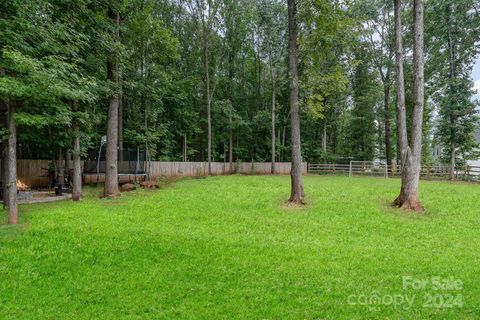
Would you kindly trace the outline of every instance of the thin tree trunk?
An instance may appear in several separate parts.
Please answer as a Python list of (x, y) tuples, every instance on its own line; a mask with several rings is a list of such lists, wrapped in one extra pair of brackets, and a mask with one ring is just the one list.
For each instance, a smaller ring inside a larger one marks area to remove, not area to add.
[(286, 135), (287, 123), (289, 119), (290, 113), (288, 113), (286, 119), (285, 117), (285, 122), (282, 129), (282, 139), (281, 143), (282, 147), (281, 152), (280, 158), (281, 156), (281, 161), (284, 161), (284, 157), (285, 155), (284, 153), (286, 141)]
[(276, 131), (275, 127), (276, 123), (276, 84), (275, 73), (273, 69), (272, 64), (270, 64), (270, 69), (272, 85), (272, 95), (271, 118), (271, 174), (275, 173), (276, 151)]
[(400, 194), (394, 202), (394, 205), (401, 206), (404, 200), (404, 182), (406, 174), (406, 163), (409, 150), (406, 120), (405, 95), (404, 77), (403, 58), (403, 43), (401, 13), (401, 7), (402, 5), (401, 0), (395, 0), (394, 5), (395, 27), (396, 52), (395, 53), (396, 59), (397, 79), (396, 83), (397, 87), (397, 117), (398, 139), (402, 179)]
[[(398, 137), (397, 138), (395, 143), (396, 145), (396, 151), (395, 149), (396, 154), (395, 165), (396, 171), (400, 171), (401, 169), (401, 152), (400, 143)], [(398, 126), (398, 123), (397, 124)]]
[(289, 201), (291, 203), (300, 204), (304, 204), (304, 193), (302, 179), (302, 164), (301, 147), (300, 124), (300, 119), (298, 109), (298, 78), (297, 65), (298, 61), (297, 52), (297, 13), (296, 0), (288, 0), (288, 8), (289, 48), (289, 65), (290, 87), (290, 104), (291, 126), (292, 161), (291, 166), (291, 195)]
[(324, 157), (326, 157), (327, 149), (327, 121), (328, 120), (324, 119), (323, 124), (322, 142), (322, 148), (324, 155)]
[(19, 220), (17, 200), (17, 160), (16, 155), (17, 133), (14, 117), (16, 110), (16, 101), (8, 101), (7, 104), (8, 111), (7, 120), (7, 126), (9, 135), (8, 140), (7, 166), (8, 166), (6, 181), (7, 179), (6, 190), (7, 195), (6, 200), (6, 205), (8, 209), (8, 220), (9, 224), (18, 224)]
[[(448, 4), (447, 9), (447, 26), (448, 32), (449, 66), (449, 88), (451, 96), (455, 96), (455, 89), (453, 85), (453, 79), (456, 78), (455, 48), (454, 48), (450, 26), (451, 7)], [(450, 170), (450, 180), (455, 180), (456, 153), (455, 135), (455, 117), (453, 111), (453, 106), (450, 105), (449, 110), (448, 108), (450, 127), (450, 145), (451, 149)]]
[[(338, 125), (334, 125), (336, 126), (333, 128), (332, 140), (331, 138), (332, 154), (334, 154), (334, 156), (337, 152), (338, 133)], [(334, 123), (338, 123), (338, 117), (337, 112), (334, 112)]]
[(277, 130), (277, 144), (280, 145), (281, 145), (281, 130), (279, 127)]
[[(7, 159), (8, 155), (8, 141), (6, 144), (2, 144), (1, 163), (1, 167), (2, 173), (1, 177), (3, 194), (3, 207), (6, 208), (8, 194), (7, 189), (7, 181), (6, 181), (8, 177), (8, 163)], [(6, 121), (1, 121), (5, 124), (6, 124)], [(6, 119), (1, 119), (4, 120)]]
[[(7, 189), (8, 167), (8, 141), (2, 143), (1, 148), (1, 181), (2, 185), (1, 186), (3, 191), (2, 193), (3, 207), (6, 208), (8, 194)], [(8, 128), (8, 117), (9, 109), (8, 102), (0, 99), (1, 110), (6, 112), (0, 113), (0, 121), (4, 126)], [(0, 76), (5, 75), (5, 69), (0, 67)]]
[(391, 133), (390, 126), (390, 107), (389, 103), (390, 95), (390, 70), (388, 70), (387, 73), (384, 85), (384, 118), (385, 140), (385, 149), (386, 163), (390, 168), (392, 164), (391, 147), (391, 142), (390, 137)]
[(74, 131), (73, 154), (73, 165), (72, 188), (72, 201), (80, 201), (82, 196), (82, 181), (81, 164), (80, 133), (80, 126), (77, 120), (74, 125)]
[(208, 174), (211, 175), (212, 173), (212, 168), (211, 164), (212, 160), (212, 132), (211, 113), (211, 103), (210, 98), (208, 98), (207, 105), (207, 112), (208, 132), (208, 148), (207, 152), (208, 164)]
[(65, 173), (65, 161), (63, 153), (63, 148), (59, 148), (58, 158), (57, 175), (57, 181), (58, 195), (62, 195), (63, 194), (63, 190)]
[(450, 168), (450, 180), (455, 180), (455, 176), (456, 158), (456, 147), (454, 143), (452, 141), (451, 146), (451, 151)]
[(229, 71), (229, 89), (228, 98), (230, 103), (229, 108), (229, 119), (228, 138), (229, 142), (228, 149), (229, 169), (229, 173), (232, 174), (233, 172), (233, 108), (234, 104), (233, 99), (234, 86), (232, 84), (234, 76), (234, 52), (230, 49), (229, 56), (229, 67), (228, 73)]
[[(260, 47), (261, 46), (257, 45), (256, 62), (256, 66), (258, 63), (258, 70), (257, 87), (255, 108), (255, 114), (259, 114), (258, 113), (262, 107), (262, 81), (261, 83), (262, 75), (262, 63), (260, 55)], [(251, 154), (250, 152), (251, 161), (255, 161), (258, 149), (258, 142), (259, 134), (258, 136), (259, 128), (259, 124), (255, 120), (255, 124), (253, 132), (253, 142), (251, 145)]]
[(183, 161), (186, 162), (187, 160), (187, 136), (185, 132), (183, 139)]
[[(50, 185), (49, 186), (50, 188), (54, 188), (56, 183), (56, 179), (57, 165), (56, 157), (54, 152), (51, 152), (51, 162), (52, 166), (51, 171), (52, 169), (53, 176), (51, 181), (49, 181)], [(52, 145), (54, 142), (53, 137), (52, 128), (49, 124), (48, 129), (48, 135), (49, 143)]]
[(118, 111), (118, 139), (119, 161), (123, 161), (123, 94), (119, 94), (118, 104), (119, 102)]
[(205, 89), (207, 113), (207, 150), (208, 170), (208, 174), (211, 175), (212, 173), (211, 165), (212, 157), (212, 138), (211, 115), (211, 96), (210, 92), (209, 57), (209, 40), (208, 31), (206, 27), (206, 23), (204, 21), (203, 26), (203, 37), (204, 55)]
[[(424, 42), (424, 28), (423, 24), (424, 8), (423, 0), (414, 0), (414, 34), (413, 57), (413, 98), (414, 102), (411, 137), (411, 146), (406, 148), (406, 152), (402, 151), (402, 187), (400, 195), (395, 201), (395, 205), (407, 210), (418, 211), (424, 211), (419, 199), (419, 182), (421, 161), (423, 116), (424, 96), (424, 54), (423, 50)], [(395, 7), (396, 19), (399, 19), (399, 10)], [(400, 133), (406, 135), (406, 127), (405, 131)], [(402, 31), (396, 29), (396, 33)], [(399, 0), (396, 0), (396, 7)], [(398, 33), (397, 35), (397, 43), (398, 41)]]
[[(108, 116), (107, 121), (107, 134), (106, 157), (106, 168), (105, 181), (104, 196), (115, 196), (119, 194), (118, 179), (118, 120), (119, 98), (118, 88), (115, 88), (109, 100)], [(118, 54), (112, 49), (113, 52), (110, 54), (108, 62), (108, 77), (115, 85), (119, 85), (118, 72)], [(119, 41), (120, 16), (118, 12), (110, 12), (110, 16), (115, 24), (115, 34), (113, 35), (116, 41)]]
[(232, 173), (233, 173), (233, 132), (232, 128), (233, 124), (232, 117), (232, 110), (230, 110), (229, 121), (229, 148), (228, 146), (229, 152), (229, 172)]

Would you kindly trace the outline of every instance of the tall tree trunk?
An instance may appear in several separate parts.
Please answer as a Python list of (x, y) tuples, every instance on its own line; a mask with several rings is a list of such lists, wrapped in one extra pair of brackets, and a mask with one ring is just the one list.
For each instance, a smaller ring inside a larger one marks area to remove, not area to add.
[[(455, 89), (452, 81), (456, 78), (456, 57), (455, 48), (453, 42), (451, 28), (450, 29), (451, 21), (451, 6), (447, 4), (447, 22), (448, 37), (449, 69), (449, 89), (451, 97), (455, 96)], [(455, 136), (456, 138), (455, 125), (456, 119), (453, 111), (453, 107), (451, 104), (448, 109), (450, 126), (450, 145), (451, 149), (450, 154), (450, 180), (455, 180), (456, 153), (456, 149)]]
[(187, 160), (187, 137), (186, 133), (184, 133), (183, 140), (183, 162), (186, 162)]
[[(0, 174), (1, 186), (3, 191), (2, 193), (3, 207), (6, 208), (8, 192), (7, 193), (7, 188), (8, 168), (8, 141), (2, 143), (1, 148), (1, 169), (0, 167), (1, 176)], [(6, 111), (0, 113), (0, 123), (1, 123), (8, 128), (8, 117), (9, 109), (8, 102), (4, 100), (0, 99), (0, 106), (2, 111)], [(0, 67), (0, 76), (5, 75), (5, 69)]]
[[(424, 5), (423, 0), (414, 0), (414, 33), (413, 56), (413, 96), (414, 104), (410, 147), (407, 142), (406, 152), (402, 146), (402, 186), (400, 195), (395, 201), (395, 205), (406, 210), (419, 211), (424, 211), (419, 199), (419, 182), (421, 163), (422, 137), (424, 97), (424, 54), (423, 50), (424, 44), (424, 27), (423, 23), (424, 11)], [(400, 0), (396, 0), (395, 4), (396, 24), (398, 24), (400, 9), (397, 13), (397, 3)], [(397, 41), (397, 52), (398, 50), (398, 40), (402, 38), (397, 33), (402, 31), (396, 29)], [(404, 132), (399, 133), (406, 136), (406, 127)]]
[(119, 102), (118, 111), (118, 143), (119, 157), (118, 161), (123, 161), (123, 110), (124, 107), (123, 102), (123, 94), (119, 94), (118, 104)]
[(394, 5), (395, 27), (396, 50), (395, 54), (396, 58), (397, 80), (396, 82), (397, 88), (397, 95), (396, 99), (397, 109), (397, 117), (398, 139), (402, 179), (401, 189), (400, 194), (394, 202), (394, 205), (401, 206), (404, 200), (404, 182), (406, 174), (406, 170), (405, 170), (409, 148), (406, 119), (405, 94), (403, 59), (403, 39), (402, 32), (401, 9), (402, 4), (400, 0), (395, 0)]
[(450, 180), (455, 180), (455, 175), (456, 157), (456, 148), (455, 143), (452, 142), (451, 145), (451, 152), (450, 157), (451, 155), (450, 164)]
[(19, 220), (17, 200), (17, 159), (16, 155), (17, 133), (14, 117), (16, 110), (16, 101), (8, 101), (7, 104), (8, 111), (7, 120), (7, 126), (9, 135), (8, 140), (7, 165), (8, 167), (6, 181), (7, 179), (6, 190), (7, 195), (6, 200), (7, 200), (6, 205), (8, 209), (8, 220), (9, 224), (18, 224)]
[[(1, 168), (2, 172), (1, 177), (2, 184), (1, 186), (3, 190), (3, 207), (6, 208), (8, 195), (7, 188), (8, 169), (8, 163), (7, 159), (8, 155), (8, 140), (6, 144), (2, 144), (1, 157)], [(2, 123), (6, 124), (6, 121), (2, 121)], [(9, 112), (5, 113), (6, 114)], [(4, 120), (6, 119), (1, 119)]]
[(297, 65), (298, 61), (297, 52), (297, 13), (296, 0), (288, 0), (288, 9), (289, 49), (289, 65), (290, 87), (290, 104), (291, 126), (292, 162), (291, 165), (291, 193), (289, 203), (304, 204), (304, 193), (302, 179), (302, 164), (301, 147), (300, 124), (300, 120), (298, 108), (298, 76)]
[[(109, 99), (109, 103), (107, 123), (107, 134), (106, 157), (106, 170), (105, 179), (104, 196), (115, 196), (119, 194), (118, 179), (118, 120), (119, 98), (119, 89), (117, 86), (119, 85), (118, 62), (118, 53), (112, 47), (108, 62), (108, 79), (113, 82), (116, 87)], [(117, 43), (119, 40), (120, 16), (118, 11), (116, 12), (110, 12), (110, 17), (113, 21), (115, 25), (115, 33), (113, 36)]]
[(328, 120), (324, 119), (323, 124), (322, 142), (322, 148), (324, 155), (324, 157), (326, 157), (327, 149), (327, 121)]
[[(7, 200), (7, 188), (8, 168), (8, 163), (7, 159), (8, 155), (8, 141), (3, 141), (0, 145), (1, 149), (0, 160), (1, 165), (0, 172), (0, 178), (2, 191), (3, 208), (6, 208)], [(0, 99), (0, 107), (2, 111), (0, 114), (0, 122), (3, 126), (8, 127), (8, 103)], [(0, 75), (3, 75), (1, 68), (0, 70)]]
[(80, 137), (80, 126), (77, 120), (74, 125), (74, 131), (73, 154), (73, 165), (72, 188), (72, 201), (80, 201), (82, 196), (82, 184), (81, 161)]
[(212, 173), (211, 165), (212, 157), (212, 138), (211, 115), (211, 99), (210, 86), (209, 63), (209, 36), (205, 21), (203, 24), (203, 44), (204, 54), (205, 90), (206, 101), (207, 113), (207, 150), (208, 170), (208, 174), (211, 175)]
[[(255, 108), (255, 113), (253, 114), (258, 114), (263, 105), (262, 102), (262, 64), (260, 50), (260, 45), (257, 45), (256, 60), (256, 65), (258, 65), (255, 71), (258, 71), (256, 99)], [(251, 121), (254, 122), (253, 135), (253, 142), (251, 145), (251, 150), (250, 155), (252, 163), (257, 157), (259, 133), (259, 124), (257, 121), (253, 121), (253, 116)]]
[(63, 148), (60, 147), (58, 152), (58, 157), (57, 176), (57, 181), (58, 195), (62, 195), (63, 194), (63, 190), (65, 177), (65, 165), (64, 152)]
[(388, 70), (387, 73), (384, 84), (384, 118), (385, 140), (385, 149), (386, 163), (390, 168), (392, 164), (391, 147), (391, 142), (390, 137), (391, 133), (390, 126), (390, 107), (389, 103), (390, 95), (390, 70)]
[(228, 132), (229, 138), (229, 148), (228, 146), (229, 152), (229, 157), (228, 155), (229, 161), (229, 172), (232, 173), (233, 173), (233, 132), (232, 125), (233, 127), (232, 113), (231, 115), (232, 111), (230, 108), (229, 121), (229, 134)]
[(271, 174), (275, 173), (276, 151), (276, 131), (275, 127), (276, 123), (276, 85), (275, 72), (273, 68), (272, 64), (270, 64), (270, 69), (272, 85), (272, 95), (271, 118)]
[(285, 118), (285, 121), (283, 126), (282, 129), (282, 138), (281, 142), (282, 150), (281, 148), (280, 158), (283, 163), (284, 159), (285, 154), (284, 153), (286, 141), (286, 134), (287, 126), (290, 115), (290, 113), (289, 112)]
[(229, 87), (228, 98), (230, 103), (229, 108), (229, 117), (228, 140), (228, 151), (229, 169), (229, 173), (232, 174), (233, 172), (233, 114), (233, 109), (234, 103), (233, 98), (234, 86), (232, 85), (234, 77), (234, 68), (235, 52), (232, 50), (229, 51), (228, 66), (228, 74), (229, 78), (228, 87)]

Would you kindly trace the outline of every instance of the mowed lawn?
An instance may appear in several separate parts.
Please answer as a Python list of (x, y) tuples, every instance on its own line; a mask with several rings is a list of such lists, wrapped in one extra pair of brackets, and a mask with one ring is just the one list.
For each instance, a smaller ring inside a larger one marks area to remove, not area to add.
[[(304, 182), (309, 205), (303, 209), (285, 209), (283, 205), (289, 194), (289, 176), (231, 176), (181, 180), (158, 191), (136, 191), (115, 199), (98, 199), (99, 189), (86, 188), (87, 197), (82, 203), (62, 202), (21, 206), (22, 226), (6, 227), (3, 210), (0, 230), (0, 319), (480, 319), (480, 185), (442, 182), (421, 182), (421, 199), (428, 211), (419, 216), (388, 208), (399, 190), (399, 179), (306, 176)], [(460, 287), (433, 290), (430, 280), (433, 276), (462, 282)], [(404, 277), (427, 281), (426, 288), (403, 287)], [(400, 303), (400, 297), (412, 299), (414, 304)], [(428, 304), (429, 295), (436, 296), (436, 304)]]

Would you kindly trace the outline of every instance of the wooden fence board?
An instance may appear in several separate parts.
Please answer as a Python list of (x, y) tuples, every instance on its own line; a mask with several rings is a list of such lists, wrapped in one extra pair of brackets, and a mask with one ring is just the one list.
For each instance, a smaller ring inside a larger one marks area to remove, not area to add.
[[(163, 176), (168, 177), (176, 177), (203, 176), (208, 174), (208, 162), (166, 162), (152, 161), (150, 164), (150, 179), (156, 179)], [(47, 171), (42, 169), (47, 169), (51, 160), (17, 160), (17, 173), (18, 179), (28, 186), (36, 188), (40, 187), (44, 187), (48, 185), (48, 176), (46, 176)], [(271, 167), (271, 163), (262, 163), (258, 162), (250, 163), (242, 163), (233, 163), (232, 172), (240, 174), (270, 174)], [(212, 175), (227, 175), (231, 172), (229, 163), (217, 162), (212, 162)], [(290, 174), (291, 163), (279, 163), (275, 164), (275, 174)], [(84, 175), (84, 183), (97, 183), (97, 178), (95, 174)], [(121, 176), (120, 181), (132, 181), (136, 178), (132, 176)], [(303, 173), (307, 174), (307, 164), (303, 163)], [(99, 178), (99, 182), (104, 182), (104, 176), (102, 173)], [(127, 166), (127, 163), (120, 162), (119, 167)], [(68, 161), (67, 167), (71, 167), (71, 161)]]

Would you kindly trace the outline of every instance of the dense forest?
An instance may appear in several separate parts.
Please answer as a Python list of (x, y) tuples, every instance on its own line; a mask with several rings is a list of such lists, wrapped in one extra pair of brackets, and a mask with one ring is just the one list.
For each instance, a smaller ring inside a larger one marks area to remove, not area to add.
[[(207, 161), (210, 140), (212, 161), (271, 161), (273, 149), (277, 161), (289, 161), (290, 128), (288, 98), (287, 6), (282, 0), (146, 0), (112, 1), (90, 0), (5, 0), (0, 6), (0, 97), (15, 104), (18, 130), (18, 157), (28, 159), (51, 159), (57, 157), (60, 149), (71, 149), (75, 130), (80, 131), (83, 155), (99, 145), (101, 136), (106, 135), (109, 100), (113, 91), (118, 94), (118, 139), (120, 148), (147, 146), (154, 160)], [(395, 86), (393, 2), (388, 0), (341, 1), (337, 0), (302, 0), (298, 6), (299, 36), (299, 90), (303, 160), (310, 162), (328, 162), (346, 159), (366, 160), (381, 159), (390, 163), (398, 158), (395, 113)], [(427, 0), (425, 11), (426, 103), (424, 115), (424, 161), (432, 161), (430, 147), (437, 142), (444, 145), (444, 159), (461, 161), (470, 156), (475, 145), (472, 134), (477, 123), (471, 69), (478, 50), (479, 30), (478, 0)], [(412, 77), (410, 24), (405, 23), (405, 78)], [(406, 84), (407, 113), (412, 104), (412, 89)], [(405, 1), (405, 19), (410, 19), (411, 3)]]

